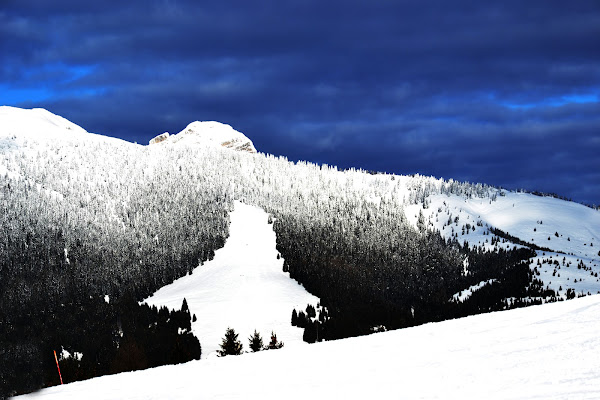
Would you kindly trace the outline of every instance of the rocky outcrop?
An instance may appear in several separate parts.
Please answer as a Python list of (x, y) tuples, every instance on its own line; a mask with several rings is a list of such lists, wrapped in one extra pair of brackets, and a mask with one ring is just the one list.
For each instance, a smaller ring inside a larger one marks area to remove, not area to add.
[(161, 134), (150, 140), (149, 144), (151, 145), (159, 143), (164, 141), (168, 139), (170, 135), (168, 132), (164, 132), (166, 133)]

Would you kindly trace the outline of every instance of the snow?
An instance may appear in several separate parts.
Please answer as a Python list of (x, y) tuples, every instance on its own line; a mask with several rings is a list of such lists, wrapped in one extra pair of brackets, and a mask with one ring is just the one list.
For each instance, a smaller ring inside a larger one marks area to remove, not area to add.
[[(119, 139), (91, 133), (66, 119), (41, 108), (25, 109), (7, 106), (0, 106), (0, 151), (6, 152), (18, 150), (25, 152), (35, 152), (52, 147), (58, 142), (64, 147), (72, 146), (76, 147), (83, 143), (98, 143), (103, 144), (110, 143), (126, 148), (137, 147), (141, 148), (141, 146)], [(0, 166), (0, 173), (11, 173)]]
[(567, 288), (571, 288), (578, 294), (596, 294), (600, 288), (600, 279), (593, 274), (600, 272), (599, 261), (580, 258), (574, 256), (550, 252), (538, 252), (538, 255), (531, 260), (531, 268), (535, 267), (540, 275), (536, 277), (543, 281), (546, 286), (553, 290), (560, 292), (561, 295), (565, 296)]
[(62, 360), (73, 358), (76, 360), (80, 361), (82, 359), (83, 355), (82, 353), (75, 351), (72, 355), (70, 352), (63, 348), (61, 352), (60, 353), (59, 359)]
[[(277, 259), (275, 235), (263, 210), (237, 202), (231, 216), (230, 236), (224, 248), (217, 251), (214, 259), (195, 269), (192, 274), (160, 290), (146, 302), (180, 309), (184, 296), (197, 320), (192, 326), (203, 347), (202, 361), (98, 378), (43, 391), (25, 398), (243, 398), (368, 397), (461, 398), (600, 398), (599, 296), (542, 306), (484, 315), (369, 336), (311, 345), (301, 342), (302, 330), (291, 326), (291, 310), (319, 302), (282, 271), (283, 259)], [(304, 175), (307, 193), (326, 202), (331, 191), (345, 199), (363, 195), (378, 207), (383, 201), (404, 207), (407, 218), (415, 224), (420, 209), (431, 229), (436, 228), (447, 238), (456, 233), (459, 241), (487, 248), (514, 248), (514, 242), (491, 244), (493, 226), (522, 240), (554, 251), (538, 251), (530, 264), (544, 284), (564, 295), (568, 287), (584, 293), (600, 292), (600, 281), (594, 274), (600, 272), (600, 212), (569, 201), (508, 192), (496, 198), (433, 194), (425, 199), (428, 204), (407, 205), (408, 200), (422, 182), (441, 183), (433, 178), (397, 176), (371, 176), (355, 170), (337, 172), (334, 166), (321, 182), (314, 178), (320, 169), (301, 161), (292, 167), (287, 161), (274, 159), (287, 174)], [(0, 106), (0, 175), (15, 178), (31, 163), (51, 171), (66, 164), (58, 161), (76, 159), (80, 148), (90, 154), (106, 154), (106, 159), (149, 160), (144, 167), (147, 175), (156, 176), (160, 170), (152, 156), (166, 149), (160, 145), (142, 146), (88, 132), (65, 119), (42, 109), (25, 110)], [(177, 135), (164, 134), (166, 146), (213, 147), (230, 146), (255, 153), (251, 140), (228, 125), (213, 122), (194, 122)], [(256, 328), (267, 342), (272, 330), (286, 345), (280, 350), (222, 358), (213, 357), (227, 326), (235, 329), (247, 350), (247, 338)], [(259, 163), (248, 163), (240, 156), (239, 176), (254, 179)], [(63, 194), (32, 182), (38, 190), (45, 190), (51, 200), (64, 201)], [(85, 170), (72, 169), (61, 172), (66, 188), (71, 178)], [(480, 287), (476, 284), (462, 293), (468, 295)], [(466, 224), (476, 227), (462, 234), (462, 227)], [(291, 190), (292, 179), (279, 190)], [(115, 206), (107, 203), (107, 212), (113, 212)]]
[(474, 292), (482, 288), (487, 285), (493, 284), (496, 280), (497, 279), (488, 279), (490, 280), (482, 281), (475, 285), (473, 285), (466, 289), (453, 295), (452, 298), (455, 301), (463, 302), (464, 301), (470, 297)]
[[(461, 225), (468, 223), (474, 225), (480, 220), (482, 224), (497, 228), (528, 243), (579, 256), (599, 259), (598, 254), (600, 247), (600, 211), (579, 204), (549, 197), (543, 197), (522, 193), (507, 193), (493, 201), (488, 198), (479, 198), (467, 199), (457, 196), (436, 195), (431, 197), (431, 203), (428, 209), (423, 210), (424, 215), (433, 216), (439, 207), (447, 209), (453, 217), (460, 216), (457, 226), (453, 224), (461, 239), (466, 239), (472, 244), (483, 239), (476, 235), (485, 231), (476, 226), (475, 234), (461, 236)], [(448, 236), (450, 231), (448, 227), (442, 228), (448, 217), (441, 213), (435, 226)], [(407, 216), (418, 213), (418, 206), (410, 206), (411, 213), (407, 211)], [(559, 237), (554, 236), (557, 232)], [(477, 236), (477, 241), (473, 240)]]
[[(530, 260), (530, 269), (537, 268), (539, 274), (536, 278), (544, 281), (544, 286), (556, 291), (560, 290), (560, 296), (565, 297), (567, 288), (573, 288), (576, 293), (593, 294), (600, 293), (600, 279), (594, 275), (600, 271), (600, 211), (575, 203), (549, 197), (542, 197), (524, 193), (514, 193), (508, 192), (492, 201), (490, 198), (466, 198), (454, 195), (430, 195), (429, 206), (424, 209), (422, 204), (410, 205), (405, 208), (407, 218), (416, 228), (419, 211), (422, 211), (429, 228), (439, 230), (444, 237), (449, 238), (455, 233), (460, 243), (469, 243), (470, 247), (479, 246), (489, 250), (496, 248), (512, 249), (516, 245), (509, 241), (491, 244), (492, 237), (491, 228), (497, 228), (529, 244), (553, 250), (549, 251), (537, 250), (537, 256)], [(554, 274), (554, 267), (549, 266), (555, 260), (560, 260), (560, 269)], [(462, 230), (467, 223), (471, 226), (471, 230)], [(576, 268), (581, 261), (587, 268)], [(542, 269), (538, 264), (538, 259), (542, 265)], [(453, 221), (447, 224), (449, 218)], [(564, 256), (565, 260), (564, 266), (562, 260)], [(458, 222), (454, 222), (458, 216)]]
[(276, 235), (268, 221), (268, 215), (262, 209), (235, 201), (234, 210), (231, 214), (230, 235), (224, 247), (216, 251), (214, 259), (195, 269), (192, 274), (179, 279), (173, 283), (162, 288), (144, 302), (149, 304), (179, 309), (185, 297), (191, 314), (196, 314), (197, 321), (192, 323), (192, 331), (199, 338), (202, 348), (202, 358), (215, 356), (227, 328), (231, 327), (238, 333), (245, 349), (249, 349), (247, 338), (257, 329), (266, 344), (270, 338), (271, 331), (275, 332), (279, 340), (284, 342), (286, 347), (306, 345), (302, 340), (303, 330), (291, 325), (292, 309), (305, 309), (308, 303), (316, 306), (320, 299), (307, 292), (304, 288), (282, 271), (283, 258), (277, 259)]
[(18, 135), (39, 136), (51, 135), (57, 132), (64, 134), (72, 133), (73, 134), (83, 134), (87, 133), (84, 129), (62, 117), (54, 114), (44, 109), (37, 108), (35, 109), (24, 109), (7, 106), (0, 106), (0, 121), (2, 121), (2, 128), (0, 132), (2, 136)]
[(177, 143), (195, 146), (196, 145), (218, 147), (225, 147), (245, 151), (256, 154), (256, 150), (251, 140), (240, 132), (234, 129), (229, 125), (214, 121), (196, 121), (191, 123), (183, 130), (174, 136), (166, 132), (156, 137), (150, 141), (150, 145), (154, 145), (160, 143), (168, 143), (173, 144)]
[(600, 296), (589, 296), (569, 301), (474, 316), (360, 337), (238, 356), (195, 361), (184, 364), (107, 376), (46, 389), (18, 399), (166, 399), (245, 399), (372, 398), (375, 393), (378, 398), (446, 399), (600, 399), (600, 338), (597, 333), (600, 329)]

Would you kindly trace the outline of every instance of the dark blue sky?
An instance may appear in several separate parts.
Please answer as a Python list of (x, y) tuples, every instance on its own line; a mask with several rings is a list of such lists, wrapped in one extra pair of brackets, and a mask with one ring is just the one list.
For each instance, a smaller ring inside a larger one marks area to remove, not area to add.
[(297, 0), (180, 1), (176, 0), (93, 1), (69, 0), (1, 0), (0, 9), (0, 104), (24, 107), (42, 107), (63, 116), (90, 131), (143, 143), (165, 131), (176, 133), (193, 120), (216, 120), (228, 123), (251, 138), (260, 151), (317, 162), (404, 174), (416, 173), (555, 193), (586, 203), (600, 204), (600, 1), (509, 0), (495, 3), (487, 1)]

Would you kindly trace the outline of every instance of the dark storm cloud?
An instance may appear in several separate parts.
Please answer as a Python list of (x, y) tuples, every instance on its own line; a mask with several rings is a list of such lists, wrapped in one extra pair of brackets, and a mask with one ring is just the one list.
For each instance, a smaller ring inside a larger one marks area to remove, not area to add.
[(5, 0), (0, 9), (0, 91), (0, 102), (11, 104), (10, 93), (39, 94), (15, 105), (45, 107), (93, 131), (143, 142), (164, 131), (177, 132), (194, 120), (212, 119), (226, 122), (248, 135), (262, 151), (332, 164), (401, 173), (419, 173), (557, 193), (590, 203), (600, 203), (600, 166), (595, 155), (600, 153), (600, 7), (596, 1), (506, 1), (496, 4), (478, 1), (295, 1), (183, 1), (169, 0), (114, 2)]

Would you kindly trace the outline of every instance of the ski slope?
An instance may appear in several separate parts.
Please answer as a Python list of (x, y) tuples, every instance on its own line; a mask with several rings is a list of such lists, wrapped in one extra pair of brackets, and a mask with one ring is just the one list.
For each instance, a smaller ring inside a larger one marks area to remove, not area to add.
[(191, 313), (196, 315), (197, 321), (192, 323), (192, 330), (199, 339), (202, 347), (202, 358), (215, 356), (227, 328), (231, 327), (237, 331), (245, 349), (248, 349), (248, 338), (256, 328), (267, 345), (272, 330), (276, 333), (279, 340), (284, 342), (286, 347), (290, 347), (305, 344), (302, 340), (303, 330), (291, 325), (291, 314), (293, 309), (305, 309), (308, 304), (317, 305), (319, 299), (309, 293), (286, 273), (282, 272), (283, 259), (278, 257), (276, 246), (276, 235), (268, 221), (269, 217), (262, 209), (239, 202), (234, 202), (234, 209), (231, 214), (230, 235), (223, 248), (216, 251), (214, 259), (195, 269), (192, 275), (185, 276), (162, 288), (144, 302), (153, 305), (179, 309), (185, 297)]
[(419, 399), (600, 399), (600, 296), (596, 295), (562, 302), (475, 316), (360, 337), (245, 355), (194, 361), (184, 364), (107, 376), (47, 389), (17, 399), (86, 399), (90, 400), (101, 399), (282, 399), (331, 398), (362, 399), (366, 398)]

